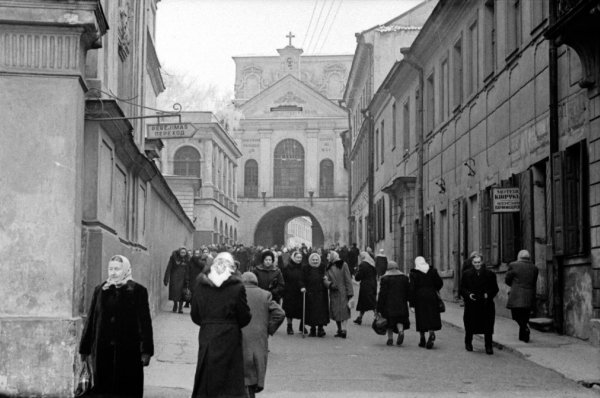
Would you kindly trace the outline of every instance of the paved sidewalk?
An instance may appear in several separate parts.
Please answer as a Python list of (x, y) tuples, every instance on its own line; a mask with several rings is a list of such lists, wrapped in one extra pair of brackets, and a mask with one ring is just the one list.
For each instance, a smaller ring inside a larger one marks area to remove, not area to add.
[[(531, 329), (530, 342), (526, 343), (518, 340), (518, 325), (511, 319), (498, 316), (496, 318), (493, 339), (496, 348), (507, 350), (518, 354), (526, 359), (546, 368), (551, 369), (570, 379), (587, 386), (600, 383), (600, 349), (586, 342), (573, 337), (563, 336), (553, 333), (546, 333)], [(463, 321), (463, 308), (456, 303), (446, 301), (446, 312), (442, 314), (442, 321), (451, 326), (464, 330)], [(479, 338), (483, 343), (483, 336), (475, 336)]]

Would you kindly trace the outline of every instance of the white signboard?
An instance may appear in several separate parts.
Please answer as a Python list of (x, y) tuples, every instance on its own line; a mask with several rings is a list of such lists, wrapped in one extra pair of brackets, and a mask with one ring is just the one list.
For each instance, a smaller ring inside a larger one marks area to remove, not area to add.
[(152, 139), (186, 138), (190, 138), (196, 133), (197, 129), (193, 127), (191, 123), (163, 123), (161, 124), (151, 124), (147, 125), (147, 138)]
[(491, 191), (492, 195), (492, 213), (501, 213), (520, 212), (520, 193), (519, 188), (499, 188), (493, 187)]

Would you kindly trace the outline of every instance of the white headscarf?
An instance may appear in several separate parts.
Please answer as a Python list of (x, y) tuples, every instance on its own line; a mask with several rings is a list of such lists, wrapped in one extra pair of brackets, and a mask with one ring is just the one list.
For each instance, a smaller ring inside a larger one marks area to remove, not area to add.
[(220, 287), (231, 275), (233, 271), (235, 266), (233, 258), (231, 254), (227, 252), (220, 252), (214, 259), (211, 266), (210, 271), (208, 275), (208, 279), (211, 280), (216, 287)]
[[(309, 257), (309, 265), (312, 267), (319, 267), (319, 266), (321, 262), (321, 256), (317, 253), (312, 253)], [(311, 261), (313, 258), (317, 258), (317, 260), (313, 266), (313, 262)]]
[(415, 258), (415, 269), (425, 274), (429, 271), (430, 266), (422, 256), (419, 256)]
[(375, 267), (375, 263), (373, 259), (369, 253), (365, 251), (361, 252), (360, 252), (359, 258), (360, 256), (360, 262), (365, 262), (369, 264), (374, 267)]
[(118, 278), (113, 279), (109, 276), (105, 283), (102, 287), (103, 290), (107, 290), (109, 287), (114, 285), (117, 289), (127, 283), (127, 281), (132, 280), (132, 275), (131, 266), (129, 260), (125, 257), (121, 255), (114, 255), (110, 260), (108, 264), (109, 268), (111, 264), (117, 263), (122, 266), (122, 273)]

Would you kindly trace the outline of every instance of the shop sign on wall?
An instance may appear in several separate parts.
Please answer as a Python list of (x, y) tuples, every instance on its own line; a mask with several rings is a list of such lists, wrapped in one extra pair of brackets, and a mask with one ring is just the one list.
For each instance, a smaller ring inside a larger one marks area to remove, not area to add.
[(492, 197), (492, 213), (501, 213), (520, 212), (520, 191), (518, 187), (512, 187), (508, 188), (504, 187), (493, 187), (491, 191)]
[(152, 139), (184, 138), (189, 138), (193, 136), (198, 131), (192, 124), (188, 123), (164, 123), (162, 124), (151, 124), (147, 125), (147, 138)]

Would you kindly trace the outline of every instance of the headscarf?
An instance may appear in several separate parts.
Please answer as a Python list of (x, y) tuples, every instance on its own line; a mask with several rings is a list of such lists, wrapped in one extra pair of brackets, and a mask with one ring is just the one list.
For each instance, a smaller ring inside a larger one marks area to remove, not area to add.
[(219, 287), (232, 275), (235, 264), (233, 258), (231, 254), (227, 252), (220, 252), (214, 259), (212, 263), (208, 277), (213, 283), (217, 287)]
[[(315, 267), (315, 268), (320, 266), (321, 262), (321, 256), (317, 253), (312, 253), (309, 257), (309, 264), (311, 267)], [(311, 260), (316, 257), (318, 260), (316, 263), (316, 265), (313, 265), (311, 261)]]
[(430, 266), (422, 256), (419, 256), (415, 258), (415, 269), (425, 274), (429, 271)]
[(383, 248), (381, 248), (378, 253), (377, 256), (380, 257), (385, 257), (385, 252)]
[(329, 254), (331, 258), (330, 262), (333, 263), (341, 259), (339, 255), (336, 251), (330, 249)]
[(396, 261), (389, 261), (387, 265), (387, 270), (385, 274), (382, 276), (393, 275), (402, 275), (403, 273), (404, 272), (400, 271), (399, 266)]
[(132, 279), (132, 275), (131, 266), (129, 260), (125, 257), (121, 255), (114, 255), (110, 260), (108, 264), (109, 268), (112, 263), (117, 263), (122, 266), (122, 272), (121, 276), (115, 279), (110, 279), (110, 275), (102, 287), (103, 290), (107, 290), (109, 287), (114, 285), (117, 289), (122, 286)]
[[(302, 254), (299, 250), (295, 250), (291, 255), (289, 259), (289, 261), (295, 264), (301, 264), (302, 262)], [(298, 263), (295, 259), (296, 255), (300, 255), (300, 260)]]
[(361, 252), (360, 251), (359, 259), (360, 257), (360, 262), (365, 262), (374, 267), (375, 267), (375, 263), (372, 257), (365, 251)]
[(258, 280), (255, 274), (251, 272), (245, 272), (241, 275), (242, 281), (245, 284), (258, 285)]

